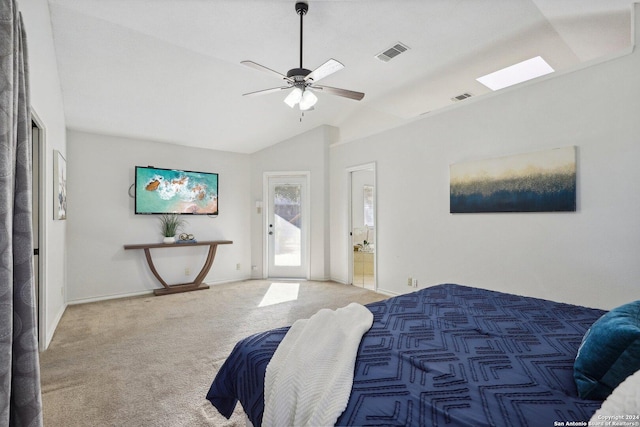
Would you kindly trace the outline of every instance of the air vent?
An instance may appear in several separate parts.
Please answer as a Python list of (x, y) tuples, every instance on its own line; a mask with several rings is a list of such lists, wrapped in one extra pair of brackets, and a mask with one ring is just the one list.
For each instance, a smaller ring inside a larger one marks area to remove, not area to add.
[(409, 49), (409, 47), (398, 41), (398, 43), (375, 56), (376, 58), (384, 62), (388, 62), (395, 57)]
[(472, 96), (474, 96), (470, 93), (465, 93), (461, 94), (450, 99), (453, 101), (456, 102), (461, 101)]

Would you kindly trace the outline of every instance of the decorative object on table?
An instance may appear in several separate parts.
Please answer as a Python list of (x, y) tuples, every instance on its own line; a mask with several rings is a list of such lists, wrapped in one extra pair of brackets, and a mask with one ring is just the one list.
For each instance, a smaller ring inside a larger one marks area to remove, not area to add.
[(171, 214), (164, 214), (160, 216), (161, 233), (164, 238), (163, 242), (168, 244), (173, 243), (176, 241), (175, 237), (178, 231), (186, 222), (180, 215), (173, 213)]
[(176, 243), (197, 243), (197, 241), (194, 236), (193, 234), (183, 233), (182, 232), (179, 236), (179, 240), (176, 241)]
[(66, 194), (66, 160), (58, 150), (54, 150), (54, 179), (53, 179), (55, 187), (54, 206), (54, 219), (59, 220), (66, 220), (66, 211), (67, 207)]
[(576, 146), (567, 147), (492, 159), (454, 164), (450, 165), (450, 213), (506, 212), (543, 212), (576, 211)]

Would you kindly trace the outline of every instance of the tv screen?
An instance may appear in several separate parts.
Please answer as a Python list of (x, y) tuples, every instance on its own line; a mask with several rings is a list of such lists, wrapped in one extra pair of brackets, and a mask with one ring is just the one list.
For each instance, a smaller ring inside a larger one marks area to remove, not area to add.
[(135, 214), (162, 214), (169, 213), (199, 215), (218, 215), (218, 173), (198, 172), (150, 167), (135, 166)]

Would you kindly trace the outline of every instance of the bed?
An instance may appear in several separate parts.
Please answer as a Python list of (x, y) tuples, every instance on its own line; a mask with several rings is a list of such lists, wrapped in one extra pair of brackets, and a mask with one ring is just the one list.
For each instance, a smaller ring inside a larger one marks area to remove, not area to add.
[[(574, 361), (585, 333), (606, 311), (454, 284), (443, 284), (366, 305), (373, 314), (373, 325), (364, 335), (357, 350), (352, 389), (347, 406), (336, 422), (337, 426), (553, 426), (555, 422), (588, 421), (603, 402), (578, 397), (574, 377)], [(264, 386), (266, 367), (289, 328), (281, 328), (249, 336), (238, 343), (215, 377), (206, 398), (224, 415), (229, 418), (239, 400), (253, 426), (261, 426), (264, 407)]]

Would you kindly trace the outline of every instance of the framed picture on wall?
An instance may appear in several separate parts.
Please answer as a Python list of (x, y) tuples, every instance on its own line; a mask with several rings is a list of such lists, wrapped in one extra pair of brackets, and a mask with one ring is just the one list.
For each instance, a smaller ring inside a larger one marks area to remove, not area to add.
[(496, 158), (454, 164), (450, 165), (450, 213), (506, 212), (543, 212), (576, 211), (576, 146), (567, 147)]
[(66, 160), (58, 150), (54, 150), (54, 158), (53, 160), (54, 164), (53, 169), (54, 175), (53, 179), (54, 187), (54, 220), (66, 220), (67, 210), (66, 187)]

